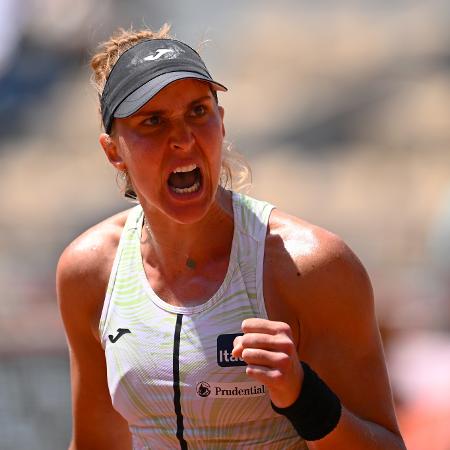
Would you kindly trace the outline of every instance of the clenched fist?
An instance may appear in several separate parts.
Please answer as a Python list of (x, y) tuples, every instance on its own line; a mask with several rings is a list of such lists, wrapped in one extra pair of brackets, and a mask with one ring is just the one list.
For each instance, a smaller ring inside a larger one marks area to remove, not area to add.
[(241, 357), (247, 363), (246, 372), (249, 376), (266, 385), (272, 402), (278, 407), (283, 408), (290, 406), (299, 396), (303, 380), (303, 370), (298, 358), (290, 326), (286, 323), (257, 318), (243, 320), (242, 325), (243, 336), (236, 336), (232, 353), (234, 357)]

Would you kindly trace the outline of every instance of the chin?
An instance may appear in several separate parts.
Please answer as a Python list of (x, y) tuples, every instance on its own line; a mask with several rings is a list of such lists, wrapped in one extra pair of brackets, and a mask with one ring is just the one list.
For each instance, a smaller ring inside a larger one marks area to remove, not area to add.
[(200, 207), (192, 207), (171, 209), (170, 211), (166, 211), (166, 215), (174, 222), (185, 225), (191, 225), (200, 222), (209, 212), (211, 207)]

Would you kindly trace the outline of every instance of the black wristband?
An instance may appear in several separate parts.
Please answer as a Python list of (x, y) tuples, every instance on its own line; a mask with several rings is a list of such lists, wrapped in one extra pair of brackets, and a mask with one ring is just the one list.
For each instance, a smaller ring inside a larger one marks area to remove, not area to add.
[(310, 441), (321, 439), (331, 432), (337, 425), (340, 419), (342, 409), (340, 400), (336, 395), (305, 362), (301, 361), (304, 373), (304, 378), (300, 394), (296, 401), (290, 406), (286, 408), (278, 408), (272, 403), (273, 410), (289, 419), (299, 435), (304, 439)]

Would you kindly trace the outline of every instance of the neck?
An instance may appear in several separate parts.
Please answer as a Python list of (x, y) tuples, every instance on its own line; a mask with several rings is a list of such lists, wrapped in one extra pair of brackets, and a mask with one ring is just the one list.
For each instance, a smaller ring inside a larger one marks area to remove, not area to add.
[(144, 207), (144, 216), (150, 220), (144, 222), (145, 226), (142, 232), (142, 253), (144, 262), (155, 268), (167, 277), (175, 277), (183, 273), (199, 272), (208, 262), (228, 255), (231, 247), (233, 232), (233, 215), (230, 192), (221, 191), (217, 196), (216, 200), (204, 218), (193, 224), (180, 224), (154, 214), (147, 215)]

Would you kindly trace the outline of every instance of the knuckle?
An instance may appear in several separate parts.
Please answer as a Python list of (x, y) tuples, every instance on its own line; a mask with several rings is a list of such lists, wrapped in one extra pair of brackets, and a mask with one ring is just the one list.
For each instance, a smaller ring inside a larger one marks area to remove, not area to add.
[(282, 334), (283, 335), (278, 335), (276, 338), (276, 342), (278, 346), (279, 346), (285, 351), (290, 351), (293, 347), (294, 346), (292, 341), (288, 335)]
[(278, 364), (281, 370), (282, 369), (284, 371), (288, 369), (291, 365), (291, 358), (286, 354), (281, 354), (280, 358), (279, 356)]
[(243, 347), (245, 347), (247, 345), (248, 341), (248, 336), (246, 335), (242, 335), (244, 336), (239, 336), (235, 338), (235, 342)]
[(272, 370), (269, 375), (270, 380), (271, 378), (272, 383), (276, 384), (282, 381), (283, 377), (283, 375), (281, 371), (279, 370)]
[(291, 334), (291, 328), (287, 323), (283, 322), (278, 322), (278, 333), (281, 333), (289, 335)]
[(247, 318), (242, 321), (241, 326), (243, 333), (248, 332), (252, 329), (251, 328), (255, 326), (255, 320), (258, 320), (254, 318)]
[(270, 335), (266, 335), (265, 338), (265, 345), (271, 348), (276, 346), (278, 341), (276, 336)]
[(246, 334), (241, 337), (241, 344), (244, 348), (247, 347), (253, 347), (257, 345), (257, 339), (254, 334), (250, 333), (248, 334)]

